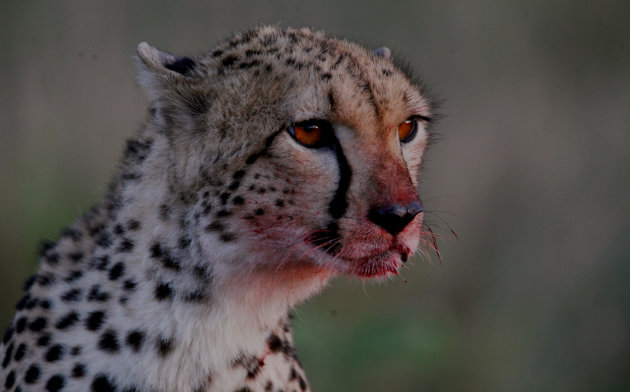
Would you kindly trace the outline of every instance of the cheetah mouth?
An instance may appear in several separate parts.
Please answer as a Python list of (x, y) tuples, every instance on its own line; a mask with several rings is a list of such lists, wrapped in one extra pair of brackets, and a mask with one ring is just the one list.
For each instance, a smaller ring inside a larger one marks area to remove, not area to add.
[(352, 264), (350, 274), (362, 278), (381, 278), (393, 274), (398, 274), (398, 270), (403, 264), (403, 260), (406, 261), (407, 255), (392, 251), (386, 251), (376, 255), (355, 260), (346, 260)]
[(346, 263), (347, 273), (350, 275), (362, 278), (382, 278), (393, 274), (397, 275), (399, 270), (406, 262), (412, 250), (398, 242), (395, 246), (381, 250), (376, 250), (367, 255), (359, 257), (340, 257)]
[[(403, 266), (413, 251), (399, 239), (395, 237), (384, 241), (375, 240), (359, 245), (343, 245), (339, 236), (334, 236), (325, 231), (323, 233), (312, 237), (307, 241), (317, 250), (337, 261), (333, 269), (344, 274), (364, 279), (375, 278), (376, 279), (398, 274), (398, 269)], [(375, 246), (379, 241), (381, 246)]]

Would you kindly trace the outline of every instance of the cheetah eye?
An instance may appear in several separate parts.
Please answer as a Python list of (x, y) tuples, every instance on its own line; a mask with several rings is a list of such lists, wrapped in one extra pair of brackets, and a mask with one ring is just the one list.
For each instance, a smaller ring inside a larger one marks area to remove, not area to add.
[(332, 140), (332, 126), (326, 120), (309, 120), (293, 124), (286, 129), (296, 141), (306, 147), (315, 148), (323, 147), (330, 144)]
[(399, 140), (403, 143), (407, 143), (411, 141), (415, 136), (417, 132), (418, 124), (418, 118), (412, 117), (400, 124), (398, 128), (398, 132)]

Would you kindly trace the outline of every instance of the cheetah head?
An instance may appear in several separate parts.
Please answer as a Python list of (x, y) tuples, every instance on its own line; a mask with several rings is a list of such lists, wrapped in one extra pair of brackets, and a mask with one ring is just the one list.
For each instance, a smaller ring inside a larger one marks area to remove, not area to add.
[(241, 255), (240, 262), (228, 268), (269, 269), (276, 271), (301, 266), (366, 278), (383, 277), (394, 274), (417, 248), (423, 235), (423, 210), (417, 191), (419, 173), (430, 134), (427, 128), (434, 114), (429, 101), (401, 70), (392, 63), (386, 48), (371, 52), (357, 45), (305, 29), (297, 30), (266, 27), (238, 35), (197, 58), (177, 57), (141, 43), (138, 50), (141, 72), (140, 81), (147, 91), (153, 108), (152, 120), (169, 153), (172, 189), (183, 190), (195, 196), (185, 212), (195, 228), (192, 234), (208, 257), (224, 252)]

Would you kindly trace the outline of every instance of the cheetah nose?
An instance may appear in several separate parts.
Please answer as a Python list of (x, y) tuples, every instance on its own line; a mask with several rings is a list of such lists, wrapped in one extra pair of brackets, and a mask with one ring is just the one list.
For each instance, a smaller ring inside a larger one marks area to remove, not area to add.
[(419, 213), (423, 211), (422, 206), (417, 202), (413, 202), (405, 206), (397, 205), (382, 207), (375, 207), (371, 209), (368, 215), (369, 220), (381, 227), (392, 235), (395, 235), (402, 231), (414, 218)]

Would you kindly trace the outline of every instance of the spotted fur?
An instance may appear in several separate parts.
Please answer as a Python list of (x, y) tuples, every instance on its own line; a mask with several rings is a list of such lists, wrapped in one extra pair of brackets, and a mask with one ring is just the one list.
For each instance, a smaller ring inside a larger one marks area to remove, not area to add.
[[(16, 391), (306, 391), (310, 389), (293, 345), (288, 310), (322, 288), (331, 277), (342, 273), (367, 278), (393, 275), (417, 246), (421, 235), (422, 215), (416, 190), (417, 179), (428, 137), (425, 127), (433, 115), (429, 102), (416, 85), (391, 62), (389, 49), (381, 48), (372, 53), (356, 45), (305, 29), (262, 28), (239, 34), (199, 57), (176, 57), (141, 43), (138, 48), (139, 79), (149, 98), (149, 117), (141, 132), (126, 144), (120, 168), (106, 198), (61, 234), (59, 241), (41, 246), (39, 271), (26, 284), (25, 293), (0, 345), (0, 389)], [(330, 143), (322, 148), (309, 148), (296, 141), (287, 130), (293, 124), (312, 119), (331, 125)], [(418, 133), (411, 142), (400, 142), (397, 127), (408, 118), (418, 119)], [(383, 222), (399, 211), (404, 206), (404, 221)]]

